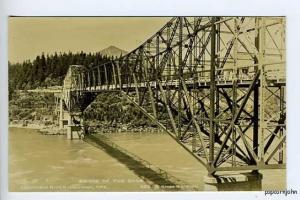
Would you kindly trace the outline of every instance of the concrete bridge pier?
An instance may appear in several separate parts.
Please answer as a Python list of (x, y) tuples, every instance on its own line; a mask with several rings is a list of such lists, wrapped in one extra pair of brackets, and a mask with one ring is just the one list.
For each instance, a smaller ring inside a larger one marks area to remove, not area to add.
[(68, 119), (66, 119), (65, 114), (66, 113), (63, 108), (63, 100), (64, 99), (60, 98), (59, 113), (59, 127), (60, 129), (64, 129), (67, 124), (68, 126)]
[[(67, 139), (73, 140), (74, 139), (82, 139), (84, 137), (84, 133), (83, 128), (82, 126), (83, 122), (78, 113), (68, 113), (68, 117), (67, 134)], [(79, 118), (79, 120), (76, 119)]]
[(210, 176), (208, 175), (204, 177), (204, 191), (261, 191), (262, 189), (262, 182), (263, 176), (261, 173), (255, 172), (250, 172), (246, 173), (238, 173), (230, 174), (218, 175)]
[(60, 98), (59, 109), (59, 128), (62, 129), (66, 129), (67, 131), (67, 139), (82, 139), (84, 135), (82, 126), (83, 124), (83, 119), (80, 117), (80, 113), (70, 113), (69, 111), (65, 111), (63, 107), (63, 98)]
[(68, 111), (65, 111), (63, 107), (63, 100), (64, 99), (60, 98), (59, 109), (59, 129), (66, 129), (66, 128), (69, 124), (69, 115)]

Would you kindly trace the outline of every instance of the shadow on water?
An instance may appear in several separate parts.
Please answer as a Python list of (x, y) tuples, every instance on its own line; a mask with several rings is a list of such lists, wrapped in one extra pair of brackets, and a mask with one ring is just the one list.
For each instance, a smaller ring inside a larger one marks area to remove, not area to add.
[[(116, 159), (121, 163), (127, 166), (127, 168), (131, 170), (153, 188), (156, 189), (171, 191), (177, 191), (182, 190), (182, 186), (189, 186), (178, 179), (173, 176), (169, 175), (168, 173), (161, 169), (153, 166), (146, 161), (134, 155), (110, 141), (106, 137), (102, 135), (96, 135), (98, 136), (90, 135), (86, 135), (84, 140), (94, 146), (103, 150), (108, 154)], [(189, 190), (196, 190), (193, 188), (189, 188)], [(158, 186), (160, 188), (154, 188)]]

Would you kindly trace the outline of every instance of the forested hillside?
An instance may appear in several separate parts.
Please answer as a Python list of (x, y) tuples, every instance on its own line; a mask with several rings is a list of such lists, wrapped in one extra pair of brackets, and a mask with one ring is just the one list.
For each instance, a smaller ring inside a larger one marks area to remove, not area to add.
[(87, 54), (82, 52), (78, 53), (70, 53), (56, 53), (52, 55), (47, 55), (43, 54), (39, 55), (32, 61), (27, 60), (21, 63), (9, 63), (9, 88), (11, 92), (16, 89), (20, 90), (27, 89), (33, 89), (39, 87), (46, 87), (56, 85), (61, 85), (65, 75), (68, 69), (69, 65), (84, 65), (88, 68), (91, 64), (94, 65), (98, 65), (106, 62), (114, 58), (98, 53), (93, 54), (89, 53)]

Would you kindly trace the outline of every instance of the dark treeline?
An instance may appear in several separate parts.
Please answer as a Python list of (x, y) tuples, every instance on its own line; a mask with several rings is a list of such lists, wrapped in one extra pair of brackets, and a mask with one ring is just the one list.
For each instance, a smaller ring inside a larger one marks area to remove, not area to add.
[(43, 53), (37, 56), (33, 61), (27, 60), (21, 63), (15, 63), (13, 64), (9, 62), (9, 91), (28, 89), (34, 89), (38, 87), (45, 87), (57, 85), (61, 85), (65, 75), (67, 72), (69, 65), (83, 65), (87, 67), (91, 66), (91, 64), (95, 65), (99, 65), (106, 62), (114, 58), (98, 53), (83, 53), (85, 52), (75, 53), (70, 52), (68, 53), (55, 53), (51, 55), (46, 55)]

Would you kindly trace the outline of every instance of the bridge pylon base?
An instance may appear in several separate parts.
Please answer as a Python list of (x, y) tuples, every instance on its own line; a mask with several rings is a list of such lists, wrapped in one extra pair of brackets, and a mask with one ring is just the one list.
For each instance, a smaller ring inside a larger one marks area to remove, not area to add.
[[(67, 132), (67, 139), (73, 140), (74, 139), (82, 139), (84, 135), (83, 132), (82, 124), (83, 124), (82, 120), (78, 114), (71, 113), (67, 113), (68, 125), (66, 126)], [(79, 117), (80, 118), (79, 120), (75, 120), (75, 117)]]
[(234, 174), (230, 174), (214, 176), (205, 176), (204, 179), (204, 191), (261, 191), (262, 189), (262, 183), (263, 175), (260, 173), (236, 173)]
[(81, 139), (83, 136), (83, 132), (80, 126), (70, 125), (68, 125), (67, 128), (67, 139), (73, 140), (74, 139)]

